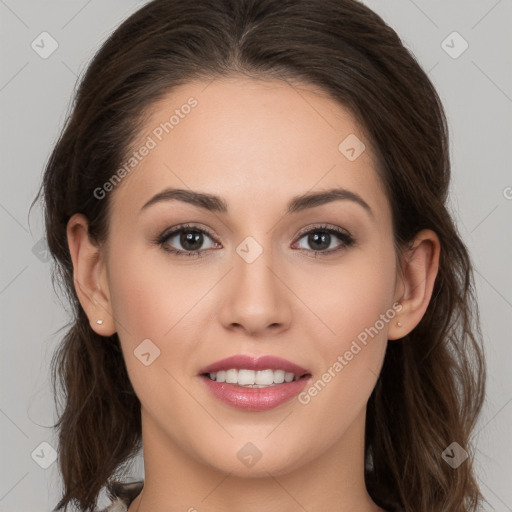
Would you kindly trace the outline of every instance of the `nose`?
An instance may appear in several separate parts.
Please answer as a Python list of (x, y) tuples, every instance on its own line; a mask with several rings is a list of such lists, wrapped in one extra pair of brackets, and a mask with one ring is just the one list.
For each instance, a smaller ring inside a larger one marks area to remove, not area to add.
[(270, 330), (274, 335), (288, 328), (292, 317), (291, 301), (293, 296), (286, 284), (286, 277), (273, 263), (270, 251), (263, 250), (257, 259), (250, 263), (235, 253), (233, 261), (234, 267), (225, 280), (219, 313), (220, 320), (226, 329), (243, 331), (252, 336), (268, 336)]

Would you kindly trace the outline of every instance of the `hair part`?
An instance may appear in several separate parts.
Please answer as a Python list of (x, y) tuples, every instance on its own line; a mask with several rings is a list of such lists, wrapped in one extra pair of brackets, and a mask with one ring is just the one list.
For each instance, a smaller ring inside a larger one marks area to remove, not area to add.
[[(100, 201), (93, 192), (112, 177), (141, 136), (152, 107), (176, 87), (194, 81), (240, 76), (256, 79), (276, 79), (316, 86), (355, 115), (375, 153), (376, 168), (392, 210), (394, 244), (398, 262), (417, 232), (427, 227), (437, 233), (441, 247), (439, 269), (428, 310), (416, 328), (402, 339), (389, 342), (382, 370), (368, 403), (365, 440), (366, 482), (370, 495), (379, 505), (396, 504), (407, 510), (435, 510), (439, 512), (475, 512), (482, 499), (474, 474), (470, 436), (483, 402), (485, 391), (485, 366), (470, 257), (446, 206), (450, 176), (448, 129), (442, 104), (429, 78), (395, 32), (378, 15), (357, 0), (153, 0), (124, 21), (99, 49), (80, 82), (72, 110), (46, 165), (39, 196), (43, 196), (47, 243), (55, 262), (52, 278), (61, 283), (73, 308), (73, 321), (52, 361), (52, 380), (56, 397), (61, 386), (65, 405), (56, 426), (59, 430), (59, 464), (65, 489), (57, 508), (65, 510), (73, 502), (86, 511), (94, 510), (99, 492), (106, 483), (111, 489), (122, 468), (141, 448), (140, 403), (129, 380), (117, 333), (106, 339), (93, 331), (76, 295), (66, 229), (70, 216), (82, 212), (89, 221), (89, 234), (98, 245), (107, 241), (111, 195)], [(469, 458), (454, 471), (440, 455), (453, 440), (469, 451)]]

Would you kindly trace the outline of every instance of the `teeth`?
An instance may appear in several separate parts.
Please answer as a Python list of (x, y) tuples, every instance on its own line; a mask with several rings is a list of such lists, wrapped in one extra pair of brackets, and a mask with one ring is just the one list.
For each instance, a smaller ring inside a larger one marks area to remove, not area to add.
[(223, 382), (235, 384), (246, 387), (261, 388), (271, 386), (285, 382), (288, 383), (301, 378), (295, 375), (291, 372), (286, 372), (280, 369), (278, 370), (267, 369), (258, 371), (245, 369), (230, 369), (225, 371), (213, 372), (209, 374), (210, 379), (219, 382)]
[(227, 383), (232, 383), (236, 384), (238, 379), (238, 371), (235, 369), (231, 369), (226, 371), (226, 375), (225, 380)]
[(285, 378), (285, 374), (284, 370), (275, 370), (273, 373), (273, 382), (277, 384), (280, 384), (284, 382)]

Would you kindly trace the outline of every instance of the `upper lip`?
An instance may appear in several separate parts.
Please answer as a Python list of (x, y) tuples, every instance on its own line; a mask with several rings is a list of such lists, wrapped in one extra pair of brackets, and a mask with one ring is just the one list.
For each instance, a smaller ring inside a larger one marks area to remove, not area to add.
[(301, 376), (309, 372), (302, 367), (285, 359), (271, 355), (265, 355), (260, 357), (238, 354), (215, 362), (201, 369), (198, 374), (204, 374), (211, 373), (223, 370), (236, 369), (263, 370), (269, 369), (276, 370), (282, 369), (286, 372), (290, 372), (296, 375)]

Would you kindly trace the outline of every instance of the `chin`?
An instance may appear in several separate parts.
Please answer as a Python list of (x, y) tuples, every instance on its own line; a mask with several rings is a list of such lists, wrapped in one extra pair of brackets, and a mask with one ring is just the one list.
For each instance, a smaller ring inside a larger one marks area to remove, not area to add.
[[(213, 454), (211, 450), (204, 454), (207, 457), (202, 457), (205, 463), (219, 471), (225, 473), (230, 473), (232, 476), (244, 478), (268, 478), (269, 474), (276, 475), (284, 475), (297, 469), (301, 464), (306, 462), (297, 450), (292, 447), (288, 450), (275, 446), (271, 446), (267, 439), (265, 447), (262, 446), (265, 440), (260, 443), (256, 439), (253, 443), (249, 442), (241, 443), (234, 441), (230, 447), (221, 455)], [(237, 448), (233, 449), (236, 444)]]

